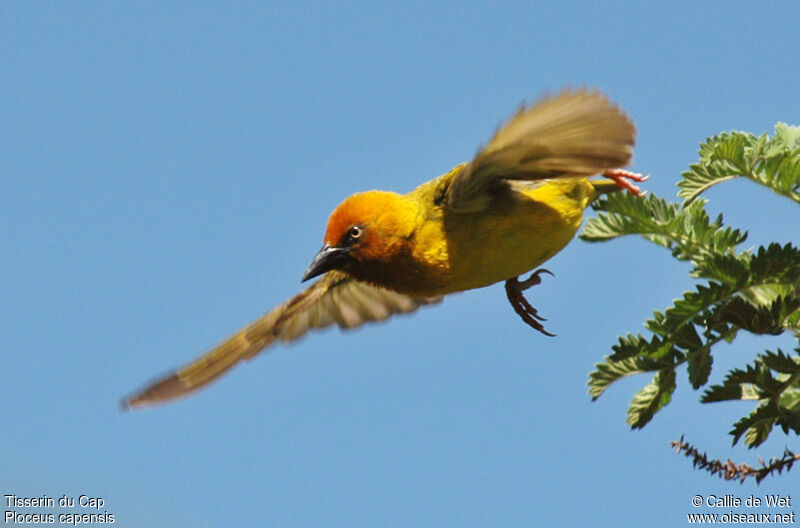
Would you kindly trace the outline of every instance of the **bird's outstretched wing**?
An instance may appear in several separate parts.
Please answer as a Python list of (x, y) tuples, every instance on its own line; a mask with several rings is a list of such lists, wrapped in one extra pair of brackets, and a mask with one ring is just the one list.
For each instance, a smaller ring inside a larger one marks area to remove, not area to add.
[(424, 298), (415, 298), (360, 282), (341, 272), (334, 271), (327, 274), (308, 288), (244, 328), (210, 351), (176, 372), (154, 382), (122, 402), (123, 407), (136, 407), (160, 403), (189, 394), (218, 378), (242, 360), (251, 358), (277, 340), (288, 342), (299, 338), (312, 329), (326, 327), (335, 323), (342, 328), (353, 328), (370, 321), (380, 321), (394, 314), (412, 312), (422, 305), (438, 302), (442, 297)]
[(599, 92), (579, 91), (564, 91), (553, 97), (545, 97), (529, 107), (524, 107), (499, 129), (486, 147), (479, 150), (475, 157), (453, 180), (447, 191), (446, 204), (453, 212), (473, 212), (482, 210), (489, 206), (494, 195), (510, 180), (531, 181), (563, 177), (590, 176), (611, 169), (622, 167), (629, 163), (635, 138), (635, 126), (620, 109)]

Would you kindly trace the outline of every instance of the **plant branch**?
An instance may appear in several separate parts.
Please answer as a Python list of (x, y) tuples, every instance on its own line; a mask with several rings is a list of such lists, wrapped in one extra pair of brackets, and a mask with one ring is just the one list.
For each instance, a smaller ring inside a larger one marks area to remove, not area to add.
[(680, 454), (693, 459), (693, 466), (717, 476), (726, 480), (739, 480), (741, 484), (749, 477), (754, 478), (757, 484), (770, 475), (776, 472), (780, 474), (784, 469), (789, 470), (795, 462), (800, 461), (800, 453), (796, 453), (786, 448), (781, 458), (773, 458), (767, 463), (759, 457), (760, 467), (754, 467), (746, 463), (736, 463), (729, 459), (725, 463), (719, 459), (709, 459), (705, 453), (701, 453), (697, 448), (684, 440), (683, 435), (679, 440), (671, 442), (672, 447)]

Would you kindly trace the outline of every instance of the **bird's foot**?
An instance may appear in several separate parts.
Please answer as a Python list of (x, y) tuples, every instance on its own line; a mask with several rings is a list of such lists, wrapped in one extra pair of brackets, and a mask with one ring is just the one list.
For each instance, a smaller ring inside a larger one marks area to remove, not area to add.
[(533, 272), (528, 279), (521, 281), (517, 278), (508, 279), (505, 284), (506, 293), (509, 301), (516, 312), (523, 320), (523, 321), (536, 330), (548, 336), (556, 336), (545, 330), (540, 321), (545, 321), (546, 319), (540, 316), (537, 311), (529, 302), (522, 292), (533, 286), (541, 283), (540, 273), (546, 273), (553, 275), (549, 270), (543, 268)]
[(617, 186), (624, 190), (628, 190), (637, 197), (641, 197), (645, 195), (647, 191), (643, 191), (631, 181), (641, 183), (646, 181), (649, 179), (649, 175), (644, 175), (621, 169), (612, 169), (610, 170), (606, 170), (602, 175), (613, 180)]

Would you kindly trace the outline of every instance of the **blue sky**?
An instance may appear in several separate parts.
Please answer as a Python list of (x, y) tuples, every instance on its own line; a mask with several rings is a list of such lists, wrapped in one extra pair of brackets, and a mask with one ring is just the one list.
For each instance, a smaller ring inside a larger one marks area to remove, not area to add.
[[(800, 489), (799, 470), (761, 485), (726, 483), (697, 472), (668, 445), (682, 434), (715, 456), (753, 462), (799, 444), (778, 434), (757, 452), (731, 447), (727, 430), (750, 405), (700, 405), (683, 371), (673, 403), (642, 431), (631, 432), (624, 423), (627, 403), (648, 378), (624, 379), (593, 404), (585, 392), (587, 374), (622, 333), (641, 330), (644, 319), (693, 286), (686, 266), (637, 238), (592, 245), (577, 240), (546, 265), (555, 273), (529, 295), (558, 337), (548, 339), (525, 326), (509, 307), (501, 285), (457, 295), (436, 307), (352, 332), (326, 331), (263, 355), (192, 398), (143, 412), (119, 412), (117, 400), (155, 375), (182, 364), (299, 290), (299, 278), (320, 245), (328, 214), (346, 195), (373, 187), (404, 192), (467, 159), (521, 103), (566, 85), (602, 88), (631, 115), (639, 131), (633, 169), (652, 174), (648, 190), (674, 199), (679, 173), (696, 160), (699, 141), (722, 130), (771, 131), (778, 120), (800, 125), (796, 3), (517, 3), (257, 3), (5, 3), (0, 6), (0, 261), (0, 333), (3, 345), (0, 480), (2, 494), (101, 497), (120, 526), (682, 526), (694, 495), (788, 493)], [(711, 212), (724, 211), (726, 222), (751, 229), (747, 247), (774, 240), (798, 242), (797, 207), (747, 182), (734, 182), (709, 192)], [(716, 354), (712, 382), (765, 347), (789, 346), (790, 339), (741, 339)]]

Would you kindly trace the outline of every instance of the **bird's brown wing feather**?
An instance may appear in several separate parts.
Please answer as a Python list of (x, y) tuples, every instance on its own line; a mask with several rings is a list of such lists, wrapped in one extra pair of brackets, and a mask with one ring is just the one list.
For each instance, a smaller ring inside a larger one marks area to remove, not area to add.
[(250, 324), (204, 355), (175, 372), (154, 382), (121, 403), (125, 408), (156, 404), (186, 395), (204, 386), (222, 375), (242, 360), (251, 358), (276, 341), (288, 342), (300, 338), (310, 330), (336, 324), (342, 328), (353, 328), (370, 321), (380, 321), (398, 313), (412, 312), (422, 305), (438, 302), (442, 297), (424, 298), (415, 298), (360, 282), (343, 273), (334, 271), (327, 274), (311, 286)]
[(635, 126), (621, 110), (600, 93), (581, 90), (563, 92), (553, 97), (545, 97), (529, 107), (524, 107), (495, 133), (493, 138), (453, 180), (447, 191), (446, 202), (449, 209), (456, 212), (475, 212), (487, 208), (497, 190), (509, 180), (531, 181), (563, 177), (590, 176), (608, 169), (623, 167), (629, 163), (635, 138)]

